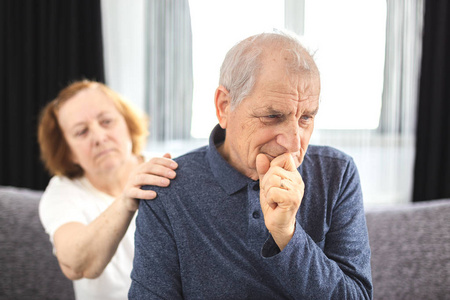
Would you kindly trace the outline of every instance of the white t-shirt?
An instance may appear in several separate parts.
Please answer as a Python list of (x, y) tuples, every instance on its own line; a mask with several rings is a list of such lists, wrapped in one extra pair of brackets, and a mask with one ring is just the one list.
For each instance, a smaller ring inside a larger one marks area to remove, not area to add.
[[(114, 198), (94, 188), (85, 177), (72, 180), (65, 177), (58, 176), (54, 176), (50, 181), (41, 199), (39, 207), (40, 219), (53, 245), (53, 237), (56, 230), (62, 225), (69, 222), (79, 222), (87, 225), (100, 215), (114, 200)], [(114, 256), (101, 275), (95, 279), (81, 279), (73, 281), (75, 294), (76, 299), (85, 300), (95, 299), (110, 300), (123, 300), (127, 299), (128, 290), (131, 284), (130, 274), (132, 269), (132, 262), (134, 254), (134, 243), (135, 219), (133, 218), (125, 235), (120, 243)]]

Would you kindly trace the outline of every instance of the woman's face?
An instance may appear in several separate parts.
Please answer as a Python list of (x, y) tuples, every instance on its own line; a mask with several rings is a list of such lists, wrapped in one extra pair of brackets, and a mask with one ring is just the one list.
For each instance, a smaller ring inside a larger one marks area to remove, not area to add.
[(132, 157), (132, 143), (127, 125), (124, 118), (118, 110), (111, 99), (98, 88), (88, 88), (79, 92), (73, 97), (67, 100), (60, 108), (57, 114), (58, 121), (64, 134), (64, 136), (71, 150), (71, 158), (73, 162), (81, 166), (87, 177), (92, 176), (102, 176), (116, 170), (125, 164), (126, 161)]

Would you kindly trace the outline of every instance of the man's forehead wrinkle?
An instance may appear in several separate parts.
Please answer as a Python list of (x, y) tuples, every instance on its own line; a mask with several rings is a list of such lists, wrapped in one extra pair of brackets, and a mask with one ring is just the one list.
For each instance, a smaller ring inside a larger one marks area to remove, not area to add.
[(308, 113), (315, 113), (318, 109), (318, 102), (317, 105), (314, 97), (309, 97), (302, 99), (288, 99), (294, 103), (284, 100), (275, 102), (267, 103), (262, 102), (253, 107), (253, 111), (257, 113), (263, 113), (276, 114), (280, 113), (285, 114), (291, 114), (291, 113), (295, 114), (307, 112)]
[(297, 89), (295, 84), (291, 84), (293, 83), (291, 81), (289, 85), (286, 85), (286, 83), (278, 81), (268, 81), (264, 83), (264, 89), (266, 93), (271, 94), (287, 95), (295, 97), (298, 97), (298, 89)]
[(280, 101), (281, 103), (286, 102), (286, 100), (292, 101), (296, 103), (304, 103), (308, 101), (315, 101), (318, 95), (311, 94), (311, 88), (309, 88), (300, 93), (298, 89), (289, 89), (283, 88), (285, 89), (274, 88), (272, 89), (268, 86), (266, 86), (266, 90), (263, 94), (263, 98), (274, 99), (271, 101)]

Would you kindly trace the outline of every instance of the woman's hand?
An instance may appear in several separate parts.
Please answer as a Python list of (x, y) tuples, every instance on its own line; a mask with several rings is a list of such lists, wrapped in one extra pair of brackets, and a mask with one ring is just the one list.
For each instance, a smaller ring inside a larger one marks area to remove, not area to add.
[(156, 192), (151, 190), (142, 190), (140, 186), (147, 185), (153, 185), (163, 187), (167, 187), (170, 183), (170, 179), (174, 179), (176, 176), (175, 169), (179, 166), (176, 162), (172, 160), (170, 154), (166, 153), (163, 157), (155, 157), (139, 165), (131, 174), (125, 187), (122, 197), (128, 210), (135, 211), (138, 209), (139, 201), (138, 199), (143, 199), (150, 200), (156, 198)]

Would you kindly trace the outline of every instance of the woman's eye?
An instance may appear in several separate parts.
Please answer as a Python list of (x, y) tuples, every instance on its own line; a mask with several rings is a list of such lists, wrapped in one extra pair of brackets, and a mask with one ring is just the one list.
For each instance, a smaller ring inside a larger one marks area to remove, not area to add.
[(101, 121), (101, 124), (104, 125), (108, 125), (112, 123), (112, 119), (105, 119)]
[(88, 130), (86, 129), (88, 128), (84, 128), (84, 129), (79, 130), (75, 132), (75, 136), (82, 136), (86, 134)]

